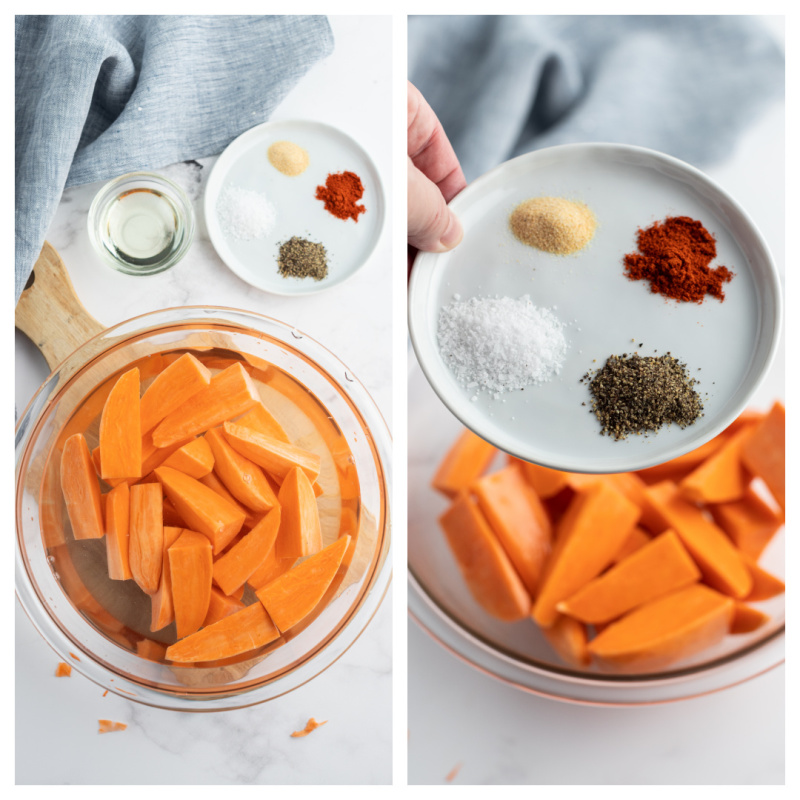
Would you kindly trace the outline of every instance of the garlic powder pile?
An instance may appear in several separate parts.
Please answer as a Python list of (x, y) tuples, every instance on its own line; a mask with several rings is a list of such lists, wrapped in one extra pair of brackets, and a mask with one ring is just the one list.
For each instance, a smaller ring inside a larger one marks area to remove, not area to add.
[(440, 310), (438, 325), (438, 342), (442, 356), (459, 381), (468, 388), (483, 388), (496, 395), (548, 381), (560, 372), (568, 349), (562, 324), (550, 309), (535, 307), (527, 295), (520, 298), (472, 298), (465, 301), (455, 300)]
[(267, 200), (266, 196), (256, 191), (229, 184), (221, 193), (218, 199), (216, 209), (220, 225), (225, 234), (244, 241), (265, 238), (275, 226), (276, 212), (274, 205)]

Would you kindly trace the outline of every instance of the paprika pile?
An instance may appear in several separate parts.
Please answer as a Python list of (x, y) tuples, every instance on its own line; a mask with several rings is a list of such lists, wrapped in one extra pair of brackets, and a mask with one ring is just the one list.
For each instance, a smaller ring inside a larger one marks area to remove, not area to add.
[(350, 171), (339, 173), (332, 173), (328, 175), (324, 186), (317, 186), (315, 198), (324, 202), (326, 210), (338, 218), (345, 220), (351, 218), (357, 223), (359, 215), (365, 213), (366, 209), (364, 205), (357, 205), (363, 195), (364, 189), (362, 182), (358, 175)]
[(637, 236), (638, 253), (631, 253), (624, 256), (625, 274), (631, 280), (649, 280), (652, 291), (677, 300), (702, 303), (707, 294), (724, 301), (723, 284), (731, 281), (734, 274), (723, 265), (713, 269), (708, 266), (716, 256), (715, 239), (700, 222), (685, 216), (668, 218), (645, 229), (639, 229)]

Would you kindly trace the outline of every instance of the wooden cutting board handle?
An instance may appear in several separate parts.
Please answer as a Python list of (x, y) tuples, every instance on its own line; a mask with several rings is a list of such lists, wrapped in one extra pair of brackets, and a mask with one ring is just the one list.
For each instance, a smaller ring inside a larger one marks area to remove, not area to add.
[(32, 283), (23, 292), (17, 304), (15, 314), (15, 326), (29, 337), (41, 352), (52, 371), (86, 341), (104, 330), (104, 326), (90, 315), (78, 298), (61, 257), (49, 243), (45, 242), (32, 274)]

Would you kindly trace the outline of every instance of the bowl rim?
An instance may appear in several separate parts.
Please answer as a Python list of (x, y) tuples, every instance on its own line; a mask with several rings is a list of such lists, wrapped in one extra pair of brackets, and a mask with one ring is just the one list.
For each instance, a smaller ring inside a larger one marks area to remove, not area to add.
[[(466, 627), (428, 593), (409, 564), (408, 571), (408, 613), (410, 618), (429, 636), (447, 651), (481, 673), (512, 687), (531, 694), (573, 704), (607, 707), (632, 707), (657, 705), (700, 697), (738, 685), (768, 672), (784, 663), (785, 624), (760, 641), (746, 646), (738, 651), (699, 665), (670, 672), (639, 675), (605, 675), (601, 673), (584, 673), (565, 667), (526, 663), (512, 654), (497, 648), (480, 635)], [(749, 665), (753, 655), (760, 656), (766, 654), (770, 661), (750, 670)], [(655, 692), (646, 699), (639, 695)], [(625, 697), (632, 690), (639, 693)]]
[[(197, 305), (174, 307), (147, 312), (107, 328), (89, 339), (57, 365), (35, 393), (15, 424), (16, 463), (15, 468), (15, 592), (22, 609), (48, 645), (63, 659), (79, 646), (43, 606), (22, 554), (19, 510), (22, 487), (20, 480), (33, 435), (53, 402), (61, 373), (74, 360), (78, 360), (67, 376), (68, 380), (109, 349), (163, 325), (191, 325), (224, 321), (233, 326), (247, 327), (224, 314), (240, 315), (274, 326), (296, 342), (286, 341), (287, 346), (302, 353), (342, 394), (368, 433), (382, 502), (376, 551), (361, 596), (332, 633), (313, 649), (311, 656), (272, 679), (231, 691), (195, 693), (164, 690), (124, 676), (81, 648), (88, 660), (70, 659), (76, 669), (99, 686), (145, 705), (171, 710), (202, 712), (248, 707), (272, 700), (298, 688), (323, 672), (343, 655), (362, 634), (376, 614), (389, 590), (392, 578), (393, 543), (391, 533), (391, 433), (383, 415), (366, 388), (334, 353), (315, 339), (283, 321), (252, 311), (222, 306)], [(317, 362), (318, 354), (311, 356), (299, 350), (296, 341), (306, 340), (327, 359), (324, 365)], [(110, 338), (109, 343), (87, 358), (85, 351), (102, 338)], [(280, 690), (267, 696), (251, 698), (252, 692), (279, 685)], [(347, 382), (334, 378), (330, 368), (336, 364), (342, 369)], [(55, 380), (56, 384), (39, 409), (37, 402)], [(270, 335), (267, 331), (253, 326), (249, 331)]]

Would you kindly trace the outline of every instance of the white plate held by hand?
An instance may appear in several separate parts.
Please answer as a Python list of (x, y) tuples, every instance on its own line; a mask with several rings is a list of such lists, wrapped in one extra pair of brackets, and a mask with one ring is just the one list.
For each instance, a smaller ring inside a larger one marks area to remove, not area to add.
[[(385, 204), (379, 175), (370, 157), (354, 140), (336, 128), (314, 121), (275, 121), (256, 126), (235, 139), (222, 154), (214, 166), (205, 191), (204, 208), (210, 239), (220, 257), (232, 271), (249, 284), (274, 294), (291, 295), (315, 293), (345, 281), (366, 263), (379, 240), (385, 216)], [(276, 209), (276, 225), (264, 238), (244, 241), (223, 233), (216, 211), (219, 194), (228, 186), (236, 186), (262, 193)], [(323, 244), (327, 251), (328, 275), (319, 282), (311, 278), (284, 277), (279, 273), (277, 263), (280, 244), (295, 236)], [(325, 210), (323, 202), (315, 198), (316, 187), (325, 184), (328, 173), (355, 172), (364, 184), (364, 193), (359, 203), (367, 209), (357, 220), (341, 220)], [(267, 150), (271, 144), (285, 140), (295, 143), (308, 152), (310, 165), (298, 176), (285, 176), (268, 161)]]
[[(689, 452), (722, 431), (741, 411), (767, 371), (777, 346), (782, 314), (779, 278), (764, 240), (742, 208), (704, 174), (674, 158), (643, 148), (611, 144), (576, 144), (535, 151), (505, 163), (476, 180), (450, 204), (463, 223), (466, 237), (455, 250), (444, 254), (419, 253), (409, 284), (409, 328), (419, 363), (440, 399), (468, 428), (508, 453), (552, 468), (583, 472), (618, 472), (645, 468)], [(551, 308), (563, 323), (569, 347), (562, 371), (549, 382), (506, 393), (496, 400), (486, 391), (478, 393), (459, 384), (439, 352), (436, 330), (440, 309), (457, 295), (463, 300), (477, 296), (530, 297), (535, 306)], [(675, 424), (645, 436), (630, 435), (621, 442), (602, 434), (598, 419), (590, 412), (591, 396), (581, 376), (602, 366), (610, 355), (637, 352), (644, 357), (672, 353), (700, 383), (696, 388), (704, 404), (704, 416), (682, 430)], [(708, 295), (702, 304), (675, 301), (651, 292), (648, 281), (630, 281), (624, 276), (623, 255), (636, 251), (636, 231), (673, 215), (699, 219), (717, 241), (717, 256), (710, 267), (725, 265), (736, 274), (725, 287), (724, 303)], [(510, 232), (507, 218), (518, 203), (536, 196), (554, 196), (585, 202), (599, 222), (592, 242), (572, 256), (551, 255), (520, 243)]]

